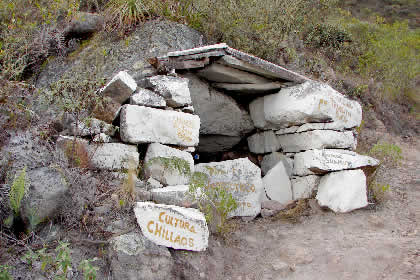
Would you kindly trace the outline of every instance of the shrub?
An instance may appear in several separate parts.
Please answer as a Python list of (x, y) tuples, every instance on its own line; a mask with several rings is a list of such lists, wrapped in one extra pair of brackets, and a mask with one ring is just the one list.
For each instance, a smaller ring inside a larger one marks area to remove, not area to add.
[(385, 202), (387, 193), (390, 191), (391, 187), (389, 184), (383, 184), (379, 183), (375, 180), (368, 185), (368, 200), (372, 203), (380, 204)]
[(15, 216), (18, 216), (20, 212), (21, 202), (25, 194), (26, 188), (26, 166), (20, 173), (18, 176), (16, 176), (12, 184), (9, 194), (10, 207), (11, 207), (13, 211)]
[(399, 165), (403, 159), (402, 155), (402, 151), (400, 147), (394, 144), (389, 143), (382, 141), (384, 142), (379, 142), (377, 143), (370, 149), (369, 154), (374, 157), (378, 158), (382, 162), (393, 165)]
[(322, 24), (317, 24), (310, 30), (306, 36), (305, 42), (310, 45), (318, 48), (323, 47), (328, 47), (339, 48), (343, 43), (347, 41), (351, 41), (350, 34), (346, 31), (334, 25), (326, 24), (320, 23)]
[(0, 280), (13, 280), (13, 279), (9, 272), (10, 267), (6, 265), (0, 265)]

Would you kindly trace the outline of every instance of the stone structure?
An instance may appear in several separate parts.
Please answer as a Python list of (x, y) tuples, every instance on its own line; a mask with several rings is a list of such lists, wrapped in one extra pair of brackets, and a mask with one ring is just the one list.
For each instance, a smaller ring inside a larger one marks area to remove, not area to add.
[[(157, 244), (172, 248), (199, 251), (205, 250), (208, 245), (208, 231), (204, 215), (196, 209), (190, 208), (195, 206), (197, 197), (191, 196), (189, 183), (194, 171), (204, 176), (205, 180), (201, 193), (212, 189), (223, 190), (236, 200), (239, 207), (229, 213), (228, 217), (239, 216), (251, 219), (261, 213), (265, 217), (296, 205), (293, 200), (311, 198), (316, 195), (318, 203), (337, 212), (346, 212), (366, 206), (366, 178), (360, 168), (374, 168), (380, 163), (376, 160), (353, 152), (357, 143), (354, 129), (361, 125), (362, 111), (360, 104), (346, 97), (327, 85), (312, 80), (279, 66), (231, 48), (224, 43), (173, 52), (150, 60), (157, 71), (152, 71), (142, 80), (135, 80), (123, 71), (118, 73), (100, 92), (110, 100), (106, 107), (108, 117), (93, 121), (89, 124), (71, 124), (68, 130), (86, 150), (89, 156), (89, 168), (121, 171), (128, 168), (143, 170), (147, 182), (139, 186), (149, 199), (160, 204), (149, 202), (138, 202), (134, 209), (138, 223), (145, 237)], [(59, 137), (58, 147), (68, 152), (68, 145), (76, 139), (70, 137)], [(233, 150), (240, 146), (242, 158), (230, 157), (227, 152), (221, 158), (219, 153)], [(200, 162), (202, 153), (204, 159), (222, 158), (229, 159), (216, 162)], [(89, 142), (93, 139), (103, 143)]]

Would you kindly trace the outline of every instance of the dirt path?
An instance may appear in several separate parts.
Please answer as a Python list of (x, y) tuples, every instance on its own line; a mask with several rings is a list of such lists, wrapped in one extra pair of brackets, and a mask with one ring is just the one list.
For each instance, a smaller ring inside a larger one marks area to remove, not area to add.
[(412, 145), (401, 144), (405, 159), (400, 167), (390, 169), (383, 173), (382, 181), (391, 185), (386, 202), (375, 210), (360, 210), (345, 214), (335, 214), (329, 211), (313, 211), (309, 216), (303, 217), (299, 223), (291, 223), (283, 220), (259, 219), (248, 223), (240, 221), (228, 244), (212, 239), (207, 254), (198, 255), (190, 253), (174, 253), (180, 268), (176, 277), (190, 279), (259, 279), (390, 279), (420, 279), (420, 151), (418, 141)]

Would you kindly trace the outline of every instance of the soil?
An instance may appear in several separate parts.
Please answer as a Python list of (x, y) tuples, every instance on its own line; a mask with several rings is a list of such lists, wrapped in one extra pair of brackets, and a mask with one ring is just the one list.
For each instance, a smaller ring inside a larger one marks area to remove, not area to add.
[(172, 251), (177, 263), (176, 279), (236, 279), (240, 280), (265, 279), (269, 280), (273, 279), (420, 279), (420, 174), (419, 170), (420, 160), (420, 148), (418, 139), (412, 139), (411, 143), (400, 141), (399, 145), (403, 151), (404, 161), (400, 166), (391, 168), (383, 167), (380, 177), (381, 181), (392, 186), (385, 196), (385, 201), (379, 206), (374, 206), (344, 214), (337, 214), (314, 207), (296, 222), (273, 218), (259, 218), (250, 222), (235, 220), (236, 228), (225, 241), (212, 238), (207, 252), (199, 254)]

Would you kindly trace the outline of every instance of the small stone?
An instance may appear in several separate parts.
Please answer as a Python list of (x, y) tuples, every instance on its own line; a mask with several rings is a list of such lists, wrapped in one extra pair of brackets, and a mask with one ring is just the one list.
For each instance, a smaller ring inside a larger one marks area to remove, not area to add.
[(161, 188), (164, 186), (158, 181), (151, 177), (147, 180), (146, 184), (147, 182), (147, 189), (150, 190)]
[(291, 183), (288, 175), (284, 166), (283, 162), (278, 162), (263, 178), (263, 183), (268, 199), (279, 201), (280, 203), (284, 203), (292, 200), (292, 196)]
[(115, 103), (121, 104), (125, 102), (137, 88), (137, 84), (133, 78), (125, 71), (120, 71), (117, 75), (113, 77), (111, 81), (100, 91), (104, 97), (108, 97), (112, 99)]
[(204, 251), (208, 246), (208, 241), (209, 233), (204, 215), (196, 209), (190, 208), (186, 208), (170, 205), (157, 204), (146, 202), (137, 202), (134, 207), (134, 211), (137, 221), (140, 226), (145, 237), (156, 244), (177, 249), (183, 249), (193, 251)]
[(166, 102), (164, 98), (150, 90), (141, 88), (139, 90), (132, 95), (131, 94), (130, 100), (130, 104), (148, 107), (158, 108), (162, 108), (166, 107)]
[(95, 135), (93, 139), (93, 142), (100, 143), (109, 143), (113, 140), (112, 139), (109, 135), (104, 134), (106, 133), (101, 133), (96, 135)]
[(270, 200), (266, 201), (263, 201), (261, 206), (263, 209), (272, 210), (277, 212), (281, 211), (285, 209), (288, 203), (282, 203), (278, 201), (274, 200)]
[(177, 186), (170, 186), (162, 188), (159, 188), (151, 190), (151, 195), (153, 201), (159, 204), (163, 204), (180, 206), (185, 207), (190, 207), (194, 204), (192, 196), (188, 196), (189, 190), (189, 185), (179, 185)]
[(169, 76), (158, 75), (146, 79), (147, 86), (153, 88), (155, 92), (162, 96), (166, 101), (167, 105), (173, 107), (178, 107), (187, 106), (192, 104), (190, 93), (188, 85), (188, 79), (184, 78), (173, 77)]
[(75, 122), (71, 123), (70, 126), (69, 133), (70, 131), (71, 136), (89, 136), (97, 134), (103, 133), (110, 136), (114, 136), (115, 132), (117, 128), (112, 125), (105, 122), (101, 120), (94, 118), (89, 118), (91, 119), (87, 119), (84, 123), (83, 121), (78, 122), (78, 123), (77, 127)]
[(366, 190), (366, 177), (362, 170), (358, 169), (359, 170), (349, 170), (334, 172), (323, 176), (318, 187), (318, 192), (316, 198), (320, 206), (329, 208), (335, 212), (345, 213), (360, 208), (362, 208), (368, 205)]

